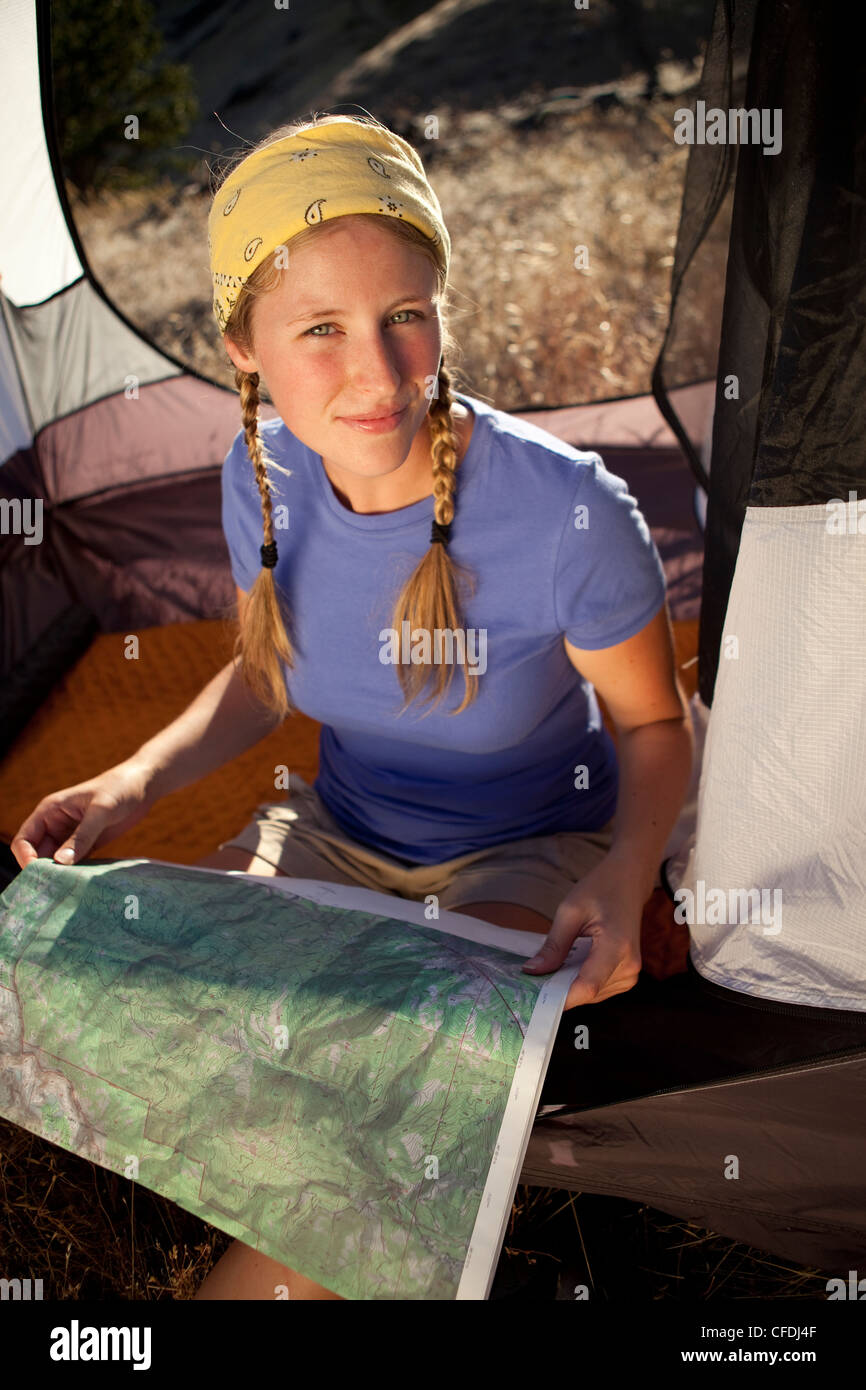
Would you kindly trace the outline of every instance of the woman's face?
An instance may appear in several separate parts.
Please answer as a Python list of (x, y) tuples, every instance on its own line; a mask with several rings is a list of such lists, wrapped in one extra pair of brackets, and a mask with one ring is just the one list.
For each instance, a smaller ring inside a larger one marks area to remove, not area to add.
[[(396, 236), (362, 219), (342, 217), (305, 245), (289, 253), (279, 288), (257, 300), (253, 314), (253, 354), (248, 356), (226, 337), (226, 348), (236, 367), (263, 376), (277, 411), (292, 433), (321, 457), (331, 481), (380, 478), (397, 470), (411, 457), (409, 472), (430, 467), (430, 445), (426, 419), (440, 363), (442, 345), (434, 266), (425, 254)], [(375, 431), (346, 422), (358, 416), (383, 416), (402, 411), (398, 418)]]

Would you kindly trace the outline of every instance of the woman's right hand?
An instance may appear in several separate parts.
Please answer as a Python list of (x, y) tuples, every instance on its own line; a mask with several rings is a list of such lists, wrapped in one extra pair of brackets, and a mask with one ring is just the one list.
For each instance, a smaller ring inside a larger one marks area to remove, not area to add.
[(151, 789), (151, 774), (146, 767), (131, 762), (119, 764), (92, 778), (43, 797), (19, 828), (11, 842), (11, 851), (22, 869), (36, 857), (51, 857), (61, 863), (78, 863), (91, 852), (135, 826), (147, 813), (158, 798)]

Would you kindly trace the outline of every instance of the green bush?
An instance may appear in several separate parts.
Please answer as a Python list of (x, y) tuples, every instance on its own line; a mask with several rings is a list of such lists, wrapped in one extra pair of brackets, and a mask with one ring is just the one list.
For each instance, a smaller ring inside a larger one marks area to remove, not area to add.
[[(64, 174), (84, 200), (106, 189), (128, 188), (152, 183), (155, 177), (188, 172), (197, 161), (194, 152), (173, 149), (188, 131), (199, 110), (190, 67), (166, 62), (161, 56), (164, 42), (148, 0), (87, 0), (71, 5), (65, 0), (51, 0), (51, 41), (54, 98)], [(138, 118), (138, 138), (128, 138), (130, 116)]]

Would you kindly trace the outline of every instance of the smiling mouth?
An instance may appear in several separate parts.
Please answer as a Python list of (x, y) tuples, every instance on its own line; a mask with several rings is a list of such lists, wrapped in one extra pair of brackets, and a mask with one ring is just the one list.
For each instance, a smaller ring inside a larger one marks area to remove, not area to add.
[(349, 416), (340, 418), (359, 423), (365, 423), (389, 419), (404, 412), (408, 406), (404, 407), (382, 413), (371, 415)]
[(354, 430), (371, 436), (393, 434), (403, 422), (409, 407), (408, 405), (388, 416), (370, 417), (338, 417), (339, 422)]

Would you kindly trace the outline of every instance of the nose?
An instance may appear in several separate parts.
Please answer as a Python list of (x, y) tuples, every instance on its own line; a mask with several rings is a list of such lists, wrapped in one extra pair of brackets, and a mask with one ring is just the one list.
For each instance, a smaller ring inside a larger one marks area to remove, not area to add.
[(400, 362), (399, 347), (394, 334), (377, 324), (371, 329), (351, 335), (346, 356), (348, 377), (359, 398), (367, 397), (372, 404), (393, 400), (404, 375)]

